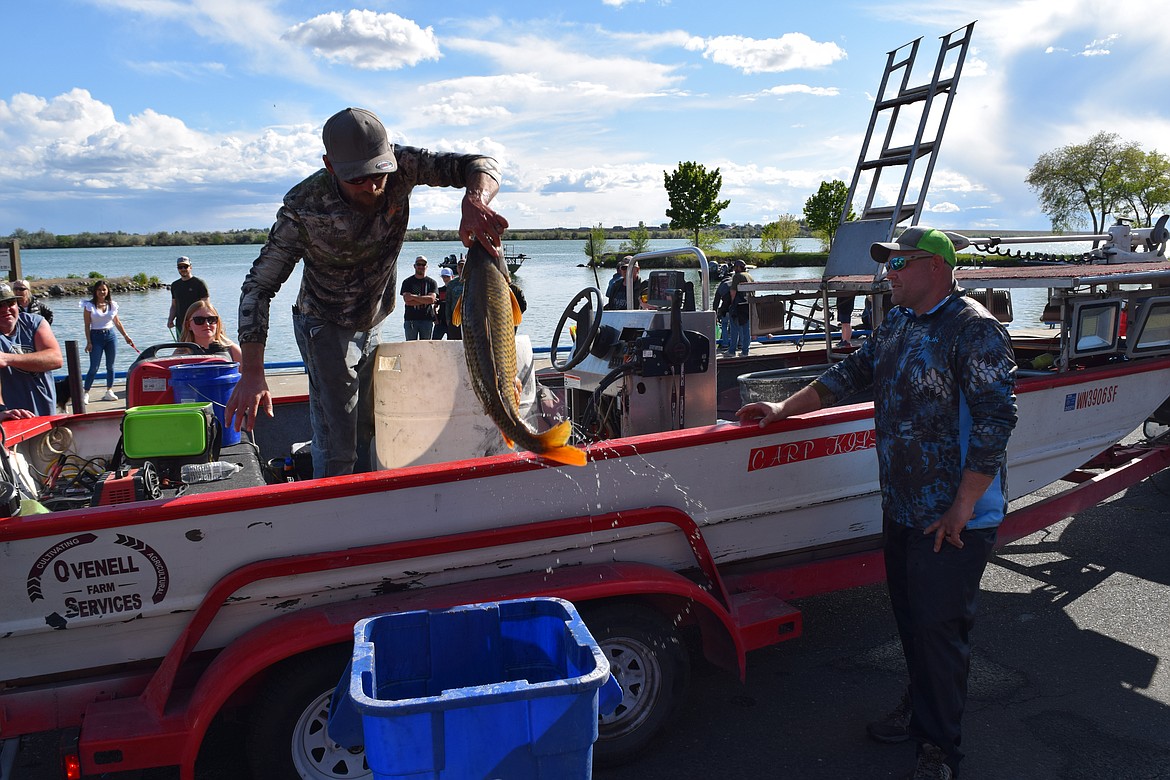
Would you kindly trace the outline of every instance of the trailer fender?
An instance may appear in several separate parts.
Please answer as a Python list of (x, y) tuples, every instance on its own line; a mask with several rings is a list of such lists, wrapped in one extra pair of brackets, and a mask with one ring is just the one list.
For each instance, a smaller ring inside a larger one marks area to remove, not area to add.
[[(744, 673), (747, 653), (732, 617), (724, 605), (692, 581), (672, 571), (641, 563), (613, 563), (556, 569), (552, 573), (540, 572), (420, 589), (301, 610), (277, 617), (240, 636), (220, 652), (201, 676), (182, 713), (188, 731), (180, 765), (193, 767), (201, 744), (213, 718), (231, 697), (281, 661), (325, 646), (353, 642), (353, 625), (364, 617), (389, 612), (445, 608), (461, 604), (541, 596), (556, 596), (578, 603), (610, 599), (633, 599), (651, 605), (666, 617), (680, 623), (692, 622), (699, 627), (704, 653), (714, 663)], [(100, 716), (91, 710), (86, 719)]]

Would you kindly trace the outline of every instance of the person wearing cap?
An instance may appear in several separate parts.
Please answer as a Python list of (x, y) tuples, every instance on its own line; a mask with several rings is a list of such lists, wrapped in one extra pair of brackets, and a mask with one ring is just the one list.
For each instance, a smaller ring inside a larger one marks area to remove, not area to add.
[(734, 261), (734, 270), (729, 291), (730, 304), (728, 314), (729, 336), (726, 355), (733, 358), (738, 348), (741, 356), (748, 357), (751, 339), (750, 306), (747, 292), (739, 289), (739, 285), (754, 282), (753, 277), (746, 271), (746, 262), (740, 258)]
[(51, 326), (53, 321), (53, 311), (41, 301), (39, 297), (33, 295), (28, 281), (24, 279), (18, 279), (11, 283), (12, 289), (18, 294), (20, 311), (38, 314), (43, 317)]
[[(0, 394), (3, 398), (2, 420), (17, 417), (50, 415), (56, 413), (56, 392), (51, 372), (62, 367), (63, 359), (59, 344), (47, 320), (42, 315), (19, 311), (20, 298), (9, 283), (3, 281), (0, 285)], [(24, 410), (9, 414), (10, 410)]]
[(957, 261), (952, 240), (942, 231), (920, 226), (906, 229), (895, 242), (873, 243), (870, 257), (884, 265), (894, 306), (869, 339), (807, 386), (780, 403), (751, 403), (738, 410), (739, 419), (766, 425), (789, 416), (814, 411), (861, 390), (873, 388), (876, 446), (883, 515), (883, 544), (888, 591), (906, 662), (909, 683), (901, 703), (884, 718), (867, 725), (868, 736), (880, 742), (918, 742), (915, 778), (952, 778), (964, 754), (959, 749), (979, 584), (1006, 509), (1006, 448), (1017, 419), (1014, 358), (1009, 336), (998, 320), (956, 287), (953, 270)]
[(264, 347), (268, 337), (270, 301), (301, 261), (304, 266), (293, 314), (294, 333), (309, 377), (314, 476), (338, 475), (368, 468), (370, 443), (373, 435), (372, 366), (381, 324), (395, 307), (398, 289), (396, 267), (410, 217), (410, 196), (416, 186), (464, 188), (459, 233), (465, 246), (477, 241), (489, 248), (497, 248), (508, 222), (489, 206), (499, 188), (500, 174), (495, 159), (475, 154), (440, 153), (391, 143), (383, 124), (372, 111), (348, 107), (326, 120), (322, 133), (324, 167), (294, 186), (285, 196), (267, 240), (242, 284), (238, 321), (238, 340), (242, 348), (241, 377), (227, 404), (224, 417), (237, 429), (252, 430), (258, 411), (272, 416), (272, 401), (264, 373)]
[(434, 308), (435, 313), (433, 330), (431, 336), (432, 340), (442, 340), (447, 331), (447, 319), (446, 302), (448, 291), (448, 286), (454, 275), (454, 271), (448, 267), (442, 267), (440, 271), (440, 280), (441, 284), (437, 292), (437, 301)]
[(648, 293), (648, 280), (641, 280), (639, 275), (640, 269), (639, 264), (630, 256), (625, 256), (619, 262), (615, 275), (611, 279), (607, 287), (606, 295), (608, 300), (604, 308), (611, 310), (627, 310), (627, 276), (632, 269), (633, 286), (636, 293), (640, 306), (645, 294)]
[(203, 280), (193, 275), (192, 264), (191, 260), (185, 256), (179, 256), (176, 265), (180, 278), (170, 285), (171, 301), (167, 324), (168, 329), (173, 329), (178, 325), (180, 329), (183, 324), (182, 319), (193, 304), (198, 301), (210, 298), (208, 287)]
[(462, 340), (462, 333), (461, 326), (453, 323), (452, 318), (454, 310), (462, 296), (464, 286), (463, 275), (466, 262), (465, 258), (460, 254), (454, 275), (446, 286), (445, 314), (446, 318), (446, 335), (449, 340)]
[(405, 303), (404, 320), (405, 340), (431, 340), (435, 315), (435, 306), (438, 300), (438, 283), (427, 275), (427, 258), (421, 255), (416, 257), (413, 265), (415, 273), (403, 280), (400, 291)]

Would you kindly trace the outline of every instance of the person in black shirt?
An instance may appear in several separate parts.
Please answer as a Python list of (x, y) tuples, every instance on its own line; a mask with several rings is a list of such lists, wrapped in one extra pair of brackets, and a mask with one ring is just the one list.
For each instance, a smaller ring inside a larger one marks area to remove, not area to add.
[(437, 301), (438, 286), (435, 280), (426, 275), (427, 257), (420, 255), (414, 261), (414, 275), (404, 279), (401, 285), (400, 292), (406, 304), (404, 318), (405, 340), (429, 340), (432, 335), (435, 314), (434, 306)]
[(181, 326), (181, 319), (195, 302), (209, 298), (209, 291), (204, 281), (193, 275), (192, 270), (192, 264), (189, 258), (185, 256), (180, 256), (177, 261), (177, 268), (180, 278), (170, 285), (172, 300), (167, 325), (168, 329), (173, 329), (177, 323)]

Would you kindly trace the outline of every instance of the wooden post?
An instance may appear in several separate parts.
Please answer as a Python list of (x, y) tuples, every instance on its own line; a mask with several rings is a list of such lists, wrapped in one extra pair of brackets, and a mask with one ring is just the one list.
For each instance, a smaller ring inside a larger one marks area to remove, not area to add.
[(12, 239), (9, 243), (8, 250), (7, 267), (4, 267), (4, 258), (0, 257), (0, 271), (7, 272), (9, 281), (14, 281), (22, 277), (22, 269), (20, 257), (19, 239)]
[(86, 412), (86, 407), (84, 401), (84, 394), (80, 366), (78, 344), (77, 340), (66, 340), (66, 362), (73, 414), (82, 414)]

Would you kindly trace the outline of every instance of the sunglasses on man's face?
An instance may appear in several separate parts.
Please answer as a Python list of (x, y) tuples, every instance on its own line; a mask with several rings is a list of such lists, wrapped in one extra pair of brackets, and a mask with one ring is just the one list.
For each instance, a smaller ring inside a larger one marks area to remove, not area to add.
[(377, 174), (379, 175), (364, 176), (352, 179), (344, 180), (347, 184), (355, 186), (360, 186), (365, 184), (370, 181), (377, 183), (384, 181), (387, 174)]
[(23, 292), (28, 290), (28, 288), (26, 287), (13, 287), (14, 292)]
[(193, 316), (190, 320), (196, 325), (215, 325), (219, 320), (218, 316), (211, 315), (209, 316)]
[(922, 254), (917, 255), (901, 255), (888, 258), (886, 264), (889, 271), (899, 272), (903, 270), (910, 261), (920, 259), (925, 259), (933, 256), (932, 255)]
[(178, 266), (177, 264), (177, 269), (182, 270), (189, 269), (191, 266), (188, 264), (179, 264)]

